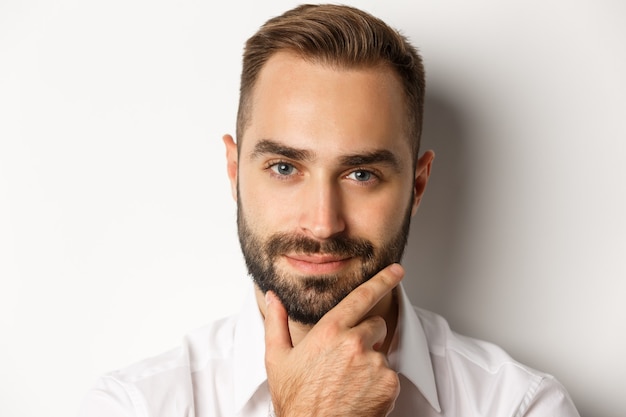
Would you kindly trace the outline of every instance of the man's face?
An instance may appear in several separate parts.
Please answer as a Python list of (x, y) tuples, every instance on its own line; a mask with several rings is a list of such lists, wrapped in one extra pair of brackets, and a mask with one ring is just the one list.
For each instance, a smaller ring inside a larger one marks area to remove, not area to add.
[(416, 172), (413, 168), (411, 147), (406, 136), (404, 97), (400, 82), (391, 70), (383, 67), (355, 70), (337, 69), (303, 60), (292, 54), (280, 52), (270, 58), (261, 71), (253, 92), (251, 116), (238, 153), (234, 142), (227, 140), (228, 169), (234, 196), (238, 202), (238, 230), (243, 253), (250, 274), (261, 291), (274, 291), (285, 306), (291, 319), (306, 324), (313, 324), (350, 292), (388, 264), (400, 261), (406, 243), (411, 215), (417, 208), (423, 188), (416, 188)]

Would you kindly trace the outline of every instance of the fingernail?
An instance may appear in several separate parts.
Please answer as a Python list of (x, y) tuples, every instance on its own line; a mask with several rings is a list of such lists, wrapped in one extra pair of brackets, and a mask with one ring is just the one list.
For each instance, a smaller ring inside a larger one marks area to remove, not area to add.
[(270, 306), (268, 305), (273, 301), (273, 297), (272, 297), (270, 292), (269, 291), (265, 293), (265, 298), (266, 306)]

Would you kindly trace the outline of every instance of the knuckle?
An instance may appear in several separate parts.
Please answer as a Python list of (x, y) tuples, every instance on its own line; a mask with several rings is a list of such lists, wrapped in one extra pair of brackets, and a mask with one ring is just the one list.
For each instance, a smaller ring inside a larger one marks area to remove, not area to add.
[(400, 384), (399, 378), (397, 373), (389, 368), (383, 372), (380, 381), (382, 386), (386, 387), (389, 392), (396, 392), (399, 390)]
[(381, 369), (382, 371), (383, 372), (390, 371), (394, 373), (395, 375), (395, 372), (390, 369), (386, 358), (382, 353), (378, 352), (372, 352), (373, 357), (372, 363), (377, 369)]
[(334, 322), (329, 322), (324, 326), (319, 329), (321, 336), (323, 340), (328, 340), (336, 338), (340, 333), (341, 333), (342, 329), (338, 323)]
[(354, 333), (349, 333), (343, 343), (343, 349), (348, 353), (353, 355), (360, 354), (364, 352), (364, 346), (362, 338), (359, 334), (352, 332)]
[(385, 319), (381, 316), (377, 315), (376, 316), (372, 316), (367, 319), (371, 321), (372, 326), (376, 328), (382, 328), (386, 330), (387, 326)]
[(266, 353), (264, 359), (265, 364), (267, 370), (275, 368), (276, 365), (278, 365), (276, 358), (273, 355), (266, 351)]

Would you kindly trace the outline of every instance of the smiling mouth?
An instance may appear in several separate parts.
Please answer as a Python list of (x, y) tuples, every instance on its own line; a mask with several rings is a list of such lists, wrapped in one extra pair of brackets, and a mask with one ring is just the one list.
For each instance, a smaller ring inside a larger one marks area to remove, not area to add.
[(313, 274), (317, 275), (322, 274), (330, 274), (339, 272), (349, 264), (352, 258), (333, 255), (314, 255), (295, 254), (291, 255), (283, 255), (288, 264), (305, 274)]

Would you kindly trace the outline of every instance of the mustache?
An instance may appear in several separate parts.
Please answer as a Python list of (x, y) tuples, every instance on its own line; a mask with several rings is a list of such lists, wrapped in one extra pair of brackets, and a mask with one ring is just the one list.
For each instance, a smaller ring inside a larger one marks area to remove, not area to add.
[(348, 257), (359, 257), (365, 259), (371, 259), (374, 255), (374, 246), (370, 241), (360, 238), (352, 238), (345, 236), (339, 235), (324, 241), (318, 241), (307, 237), (283, 233), (276, 233), (269, 237), (266, 243), (266, 251), (270, 258), (274, 258), (280, 255), (288, 253), (317, 254), (329, 254)]

